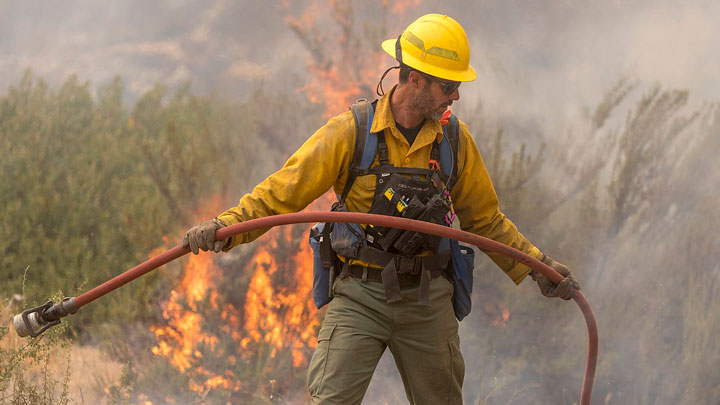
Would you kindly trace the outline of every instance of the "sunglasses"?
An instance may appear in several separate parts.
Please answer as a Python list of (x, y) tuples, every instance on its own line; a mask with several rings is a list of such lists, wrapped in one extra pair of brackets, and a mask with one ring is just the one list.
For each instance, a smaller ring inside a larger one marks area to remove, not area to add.
[(438, 83), (441, 87), (444, 95), (449, 96), (453, 94), (460, 86), (462, 82), (452, 81), (448, 82), (435, 77), (420, 71), (415, 70), (422, 76), (431, 81)]

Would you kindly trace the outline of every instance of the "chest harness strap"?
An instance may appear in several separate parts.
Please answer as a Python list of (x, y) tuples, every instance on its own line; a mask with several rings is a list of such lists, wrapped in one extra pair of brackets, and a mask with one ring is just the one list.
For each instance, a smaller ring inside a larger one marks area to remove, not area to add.
[[(452, 209), (449, 192), (457, 177), (456, 156), (458, 137), (458, 121), (451, 115), (449, 124), (443, 126), (444, 135), (441, 142), (433, 142), (428, 168), (413, 168), (397, 167), (389, 163), (389, 154), (384, 132), (370, 133), (374, 114), (374, 105), (362, 99), (350, 106), (356, 121), (356, 144), (347, 182), (333, 209), (345, 210), (345, 200), (357, 177), (371, 175), (376, 176), (375, 193), (369, 212), (386, 215), (404, 216), (409, 218), (450, 225), (453, 218), (448, 214)], [(331, 232), (329, 226), (325, 226), (323, 239), (332, 241), (333, 251), (346, 257), (340, 277), (349, 276), (377, 282), (382, 282), (388, 303), (401, 301), (400, 289), (419, 285), (419, 305), (430, 306), (429, 287), (431, 279), (446, 274), (451, 257), (448, 241), (420, 233), (395, 229), (378, 229), (369, 225), (362, 236), (357, 229), (347, 228), (358, 240), (352, 249), (337, 249), (333, 236), (338, 227)], [(374, 267), (348, 265), (349, 258), (364, 261)], [(433, 250), (434, 254), (419, 256), (419, 252)], [(377, 155), (379, 165), (370, 168)]]

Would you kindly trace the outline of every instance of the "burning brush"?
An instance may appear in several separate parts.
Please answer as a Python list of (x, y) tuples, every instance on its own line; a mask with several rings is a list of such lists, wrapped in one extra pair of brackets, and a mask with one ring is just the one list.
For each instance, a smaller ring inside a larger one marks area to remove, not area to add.
[[(402, 229), (444, 237), (471, 244), (484, 251), (495, 252), (522, 263), (545, 276), (553, 283), (559, 283), (564, 277), (544, 263), (524, 253), (493, 240), (453, 228), (421, 221), (383, 215), (345, 212), (302, 212), (264, 217), (222, 228), (216, 232), (215, 239), (222, 239), (253, 230), (269, 228), (279, 225), (324, 222), (339, 222), (375, 225)], [(59, 322), (60, 318), (76, 311), (81, 307), (148, 272), (188, 253), (189, 249), (179, 245), (145, 262), (75, 298), (67, 298), (55, 305), (50, 301), (44, 305), (30, 309), (14, 317), (13, 323), (17, 332), (22, 336), (36, 336)], [(598, 343), (597, 323), (589, 304), (581, 292), (577, 291), (573, 299), (581, 310), (587, 323), (589, 340), (588, 357), (580, 404), (589, 404), (591, 395), (597, 361)]]

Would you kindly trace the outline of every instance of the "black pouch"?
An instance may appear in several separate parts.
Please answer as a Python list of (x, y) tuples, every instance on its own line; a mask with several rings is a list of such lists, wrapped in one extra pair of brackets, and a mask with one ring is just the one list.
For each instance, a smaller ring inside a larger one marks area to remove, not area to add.
[[(386, 173), (377, 175), (376, 184), (376, 189), (371, 208), (367, 213), (394, 216), (406, 216), (405, 209), (410, 200), (410, 196), (417, 196), (421, 200), (425, 199), (430, 190), (428, 181), (409, 178), (397, 173)], [(376, 227), (369, 225), (366, 229), (370, 242), (375, 243), (386, 236), (393, 228), (383, 227)]]
[[(385, 251), (391, 251), (390, 249), (398, 238), (408, 231), (397, 228), (389, 228), (389, 231), (382, 237), (376, 240), (376, 245)], [(426, 206), (414, 195), (402, 212), (402, 217), (412, 219), (417, 219), (424, 210)]]
[[(423, 249), (437, 250), (440, 242), (440, 237), (412, 231), (404, 231), (398, 239), (393, 243), (393, 247), (402, 254), (409, 256), (417, 253)], [(427, 204), (423, 205), (423, 210), (417, 218), (410, 217), (418, 220), (436, 224), (443, 224), (445, 216), (450, 209), (450, 203), (441, 195), (437, 194), (430, 199)]]

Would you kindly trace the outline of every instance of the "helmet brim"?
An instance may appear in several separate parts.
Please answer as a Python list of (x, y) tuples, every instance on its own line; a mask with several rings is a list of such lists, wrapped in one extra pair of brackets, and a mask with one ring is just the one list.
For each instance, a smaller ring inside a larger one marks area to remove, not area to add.
[[(439, 78), (452, 81), (467, 82), (475, 80), (477, 76), (475, 69), (470, 65), (468, 64), (467, 69), (461, 70), (462, 71), (445, 69), (425, 63), (420, 59), (414, 57), (406, 52), (403, 52), (401, 62), (419, 71)], [(396, 57), (396, 45), (397, 39), (389, 39), (382, 42), (382, 49), (388, 54), (394, 58)]]

